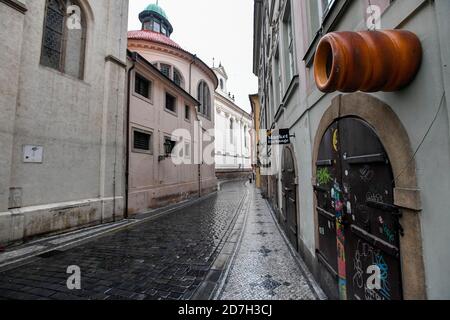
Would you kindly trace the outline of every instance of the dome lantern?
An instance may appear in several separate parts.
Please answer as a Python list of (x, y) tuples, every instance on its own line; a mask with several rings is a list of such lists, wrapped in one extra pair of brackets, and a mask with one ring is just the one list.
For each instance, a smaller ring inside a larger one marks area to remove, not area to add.
[(139, 18), (142, 23), (142, 30), (147, 30), (155, 32), (160, 33), (168, 37), (172, 34), (173, 28), (164, 10), (157, 4), (151, 4), (146, 7), (144, 11), (139, 14)]

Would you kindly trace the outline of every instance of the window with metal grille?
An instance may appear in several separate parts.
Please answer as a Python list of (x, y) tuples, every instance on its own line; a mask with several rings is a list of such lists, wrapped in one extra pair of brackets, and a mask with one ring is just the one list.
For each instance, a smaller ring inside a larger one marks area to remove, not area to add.
[(136, 72), (135, 79), (135, 92), (140, 95), (148, 99), (151, 99), (151, 82), (141, 75), (137, 73)]
[(176, 84), (181, 87), (183, 86), (181, 73), (178, 70), (174, 69), (173, 76), (173, 82)]
[(163, 73), (166, 77), (170, 78), (171, 76), (171, 66), (166, 64), (160, 64), (160, 69), (161, 73)]
[(133, 150), (139, 152), (152, 153), (152, 135), (151, 133), (138, 130), (135, 129), (133, 132)]
[(165, 104), (165, 108), (170, 111), (176, 113), (176, 97), (175, 97), (170, 94), (166, 92)]

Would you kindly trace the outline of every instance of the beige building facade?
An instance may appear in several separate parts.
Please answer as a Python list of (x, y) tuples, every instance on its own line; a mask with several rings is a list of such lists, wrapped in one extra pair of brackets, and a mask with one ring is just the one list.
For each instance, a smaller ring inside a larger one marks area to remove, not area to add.
[(139, 17), (142, 23), (142, 30), (128, 31), (128, 50), (139, 57), (138, 62), (129, 57), (129, 122), (128, 135), (129, 139), (128, 184), (128, 214), (133, 214), (210, 193), (218, 188), (214, 168), (214, 131), (213, 96), (218, 80), (213, 71), (198, 57), (184, 50), (170, 38), (173, 29), (167, 16), (163, 9), (155, 4), (151, 4), (143, 10)]
[(124, 153), (123, 126), (126, 38), (128, 1), (98, 1), (76, 0), (71, 1), (43, 0), (35, 1), (1, 0), (0, 5), (0, 41), (2, 45), (0, 52), (0, 145), (2, 150), (0, 156), (0, 244), (6, 244), (43, 234), (120, 219), (123, 215), (124, 185)]

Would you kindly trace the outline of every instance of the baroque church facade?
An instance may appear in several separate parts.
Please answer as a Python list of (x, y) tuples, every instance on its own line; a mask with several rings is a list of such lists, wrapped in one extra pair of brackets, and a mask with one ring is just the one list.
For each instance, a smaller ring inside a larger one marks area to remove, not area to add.
[(236, 104), (234, 96), (227, 90), (228, 75), (224, 67), (220, 63), (219, 67), (213, 69), (219, 80), (219, 85), (214, 94), (215, 120), (215, 130), (216, 134), (215, 145), (215, 162), (216, 176), (220, 179), (230, 178), (247, 177), (252, 171), (253, 129), (252, 116)]

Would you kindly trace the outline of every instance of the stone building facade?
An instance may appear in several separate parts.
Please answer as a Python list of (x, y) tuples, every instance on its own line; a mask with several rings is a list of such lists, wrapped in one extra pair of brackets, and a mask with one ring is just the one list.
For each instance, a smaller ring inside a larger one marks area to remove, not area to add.
[[(217, 182), (214, 169), (214, 128), (213, 99), (218, 80), (215, 74), (201, 59), (185, 50), (170, 38), (174, 30), (164, 10), (156, 4), (151, 4), (144, 9), (139, 16), (143, 29), (128, 32), (128, 50), (133, 53), (128, 59), (129, 95), (128, 106), (129, 114), (128, 121), (129, 160), (128, 158), (127, 191), (128, 196), (127, 205), (129, 215), (190, 198), (207, 194), (217, 189)], [(136, 61), (133, 56), (140, 57)]]
[(48, 0), (31, 1), (19, 0), (1, 0), (0, 5), (0, 41), (2, 45), (0, 52), (0, 145), (2, 150), (0, 154), (0, 243), (4, 244), (29, 238), (37, 235), (120, 219), (123, 215), (124, 178), (124, 153), (123, 128), (125, 72), (125, 62), (128, 1)]
[(216, 176), (222, 179), (231, 178), (246, 177), (251, 173), (252, 165), (252, 128), (253, 128), (251, 115), (235, 104), (234, 98), (227, 89), (228, 76), (224, 67), (222, 65), (213, 69), (219, 81), (219, 85), (214, 95), (215, 121), (215, 162)]
[(260, 169), (261, 163), (258, 161), (259, 157), (259, 146), (261, 142), (261, 138), (265, 138), (265, 136), (262, 136), (260, 132), (260, 102), (258, 94), (249, 95), (249, 98), (252, 111), (253, 132), (252, 137), (252, 165), (253, 171), (255, 175), (255, 185), (258, 189), (262, 187), (261, 178), (261, 167)]
[[(260, 120), (262, 129), (289, 129), (292, 136), (290, 145), (267, 147), (261, 156), (274, 155), (267, 171), (266, 189), (280, 222), (292, 244), (304, 259), (331, 299), (448, 299), (450, 290), (449, 266), (450, 256), (447, 246), (450, 240), (447, 230), (450, 224), (446, 200), (450, 192), (450, 171), (449, 96), (450, 74), (447, 65), (450, 55), (448, 43), (450, 3), (444, 0), (348, 1), (344, 0), (306, 1), (284, 0), (255, 0), (254, 53), (254, 73), (259, 76)], [(392, 92), (354, 93), (325, 93), (318, 90), (314, 76), (314, 59), (317, 46), (322, 37), (331, 31), (366, 31), (373, 22), (376, 28), (407, 30), (419, 37), (422, 48), (422, 65), (410, 85)], [(365, 282), (368, 278), (367, 267), (375, 264), (381, 271), (381, 288), (369, 289)]]

